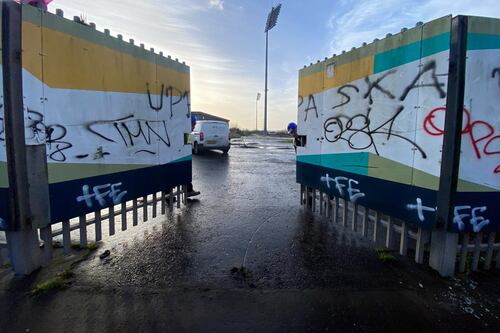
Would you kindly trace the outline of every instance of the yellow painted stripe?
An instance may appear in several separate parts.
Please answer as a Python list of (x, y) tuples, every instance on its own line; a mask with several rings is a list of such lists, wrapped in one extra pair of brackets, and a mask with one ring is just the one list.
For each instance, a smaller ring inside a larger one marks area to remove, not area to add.
[[(54, 88), (135, 93), (146, 93), (146, 83), (149, 83), (151, 94), (160, 94), (160, 85), (175, 87), (174, 93), (189, 91), (189, 73), (179, 72), (133, 56), (73, 36), (66, 33), (43, 27), (43, 81), (48, 86)], [(23, 67), (42, 81), (42, 75), (40, 55), (36, 50), (41, 48), (41, 41), (40, 28), (29, 22), (23, 20), (23, 46), (25, 46), (23, 54)]]
[(323, 77), (324, 79), (324, 70), (321, 70), (312, 74), (299, 78), (299, 96), (305, 97), (322, 91), (324, 90)]
[(23, 52), (22, 59), (22, 63), (24, 68), (29, 69), (30, 73), (31, 73), (41, 81), (42, 79), (42, 59), (41, 55), (42, 51), (41, 34), (41, 27), (30, 23), (23, 22), (22, 29), (22, 48)]
[(333, 78), (327, 79), (326, 76), (326, 64), (324, 69), (315, 73), (299, 78), (299, 96), (307, 96), (337, 87), (373, 74), (373, 56), (368, 56), (352, 62), (336, 66), (335, 67)]
[[(145, 168), (152, 166), (147, 164), (96, 164), (74, 163), (48, 163), (49, 183), (56, 183), (78, 179), (87, 178), (103, 175)], [(4, 188), (8, 187), (7, 164), (5, 161), (0, 161), (0, 188)]]
[[(376, 178), (404, 184), (416, 186), (437, 191), (439, 187), (439, 177), (433, 175), (424, 171), (419, 170), (393, 160), (370, 153), (369, 156), (369, 161), (368, 176)], [(457, 190), (460, 192), (494, 192), (499, 190), (494, 188), (460, 179), (458, 179)]]

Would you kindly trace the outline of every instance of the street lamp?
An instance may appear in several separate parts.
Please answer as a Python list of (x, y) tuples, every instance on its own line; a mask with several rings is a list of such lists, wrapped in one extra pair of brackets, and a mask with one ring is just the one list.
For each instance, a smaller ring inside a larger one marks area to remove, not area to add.
[(258, 131), (258, 127), (257, 123), (258, 117), (258, 107), (257, 109), (258, 104), (257, 102), (259, 101), (261, 96), (260, 92), (258, 92), (256, 98), (256, 117), (255, 121), (256, 127), (256, 132)]
[(266, 47), (265, 70), (265, 85), (264, 108), (264, 135), (267, 135), (267, 94), (268, 90), (267, 87), (268, 79), (267, 81), (268, 73), (268, 31), (272, 29), (276, 25), (279, 14), (281, 8), (281, 4), (276, 5), (278, 6), (272, 8), (268, 16), (265, 29), (266, 37)]

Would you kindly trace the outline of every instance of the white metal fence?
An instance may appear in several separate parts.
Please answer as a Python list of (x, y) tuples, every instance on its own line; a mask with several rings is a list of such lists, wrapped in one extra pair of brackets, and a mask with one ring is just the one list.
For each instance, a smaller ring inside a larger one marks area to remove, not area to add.
[[(414, 262), (421, 264), (425, 262), (424, 258), (430, 247), (431, 232), (422, 228), (362, 206), (357, 204), (353, 204), (342, 198), (332, 196), (312, 188), (301, 185), (300, 198), (300, 203), (313, 212), (317, 212), (334, 223), (350, 229), (360, 237), (373, 241), (377, 245), (381, 245), (391, 250), (398, 251), (401, 256), (408, 256), (409, 250), (414, 251)], [(456, 267), (459, 274), (468, 271), (489, 270), (493, 268), (500, 269), (500, 240), (496, 232), (486, 233), (462, 233), (457, 244), (457, 258)]]
[[(40, 245), (42, 249), (43, 263), (48, 264), (52, 258), (54, 246), (58, 240), (61, 240), (61, 244), (64, 254), (70, 254), (73, 247), (82, 248), (86, 248), (90, 242), (100, 242), (104, 237), (114, 235), (119, 230), (124, 231), (131, 227), (138, 225), (141, 222), (146, 222), (159, 216), (166, 214), (167, 210), (172, 210), (176, 207), (179, 208), (187, 203), (187, 185), (182, 185), (172, 189), (147, 195), (140, 198), (136, 198), (108, 208), (98, 210), (94, 212), (53, 224), (45, 228), (39, 229)], [(7, 265), (10, 261), (8, 254), (8, 249), (6, 240), (0, 241), (0, 265)]]

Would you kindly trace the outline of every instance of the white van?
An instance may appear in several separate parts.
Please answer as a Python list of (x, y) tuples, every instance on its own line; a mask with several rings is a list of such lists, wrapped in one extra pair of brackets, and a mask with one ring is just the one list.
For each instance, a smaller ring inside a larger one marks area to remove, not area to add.
[(227, 122), (211, 120), (202, 120), (196, 122), (195, 128), (191, 134), (191, 141), (193, 154), (197, 154), (204, 150), (208, 150), (212, 149), (221, 150), (225, 154), (230, 150), (229, 126)]

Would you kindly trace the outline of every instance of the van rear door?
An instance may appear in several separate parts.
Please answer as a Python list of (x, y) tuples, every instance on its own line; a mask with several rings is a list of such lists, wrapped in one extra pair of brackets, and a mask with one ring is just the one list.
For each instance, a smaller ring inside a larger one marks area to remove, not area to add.
[(224, 122), (207, 122), (203, 123), (202, 130), (205, 135), (205, 140), (204, 144), (207, 146), (221, 147), (225, 147), (229, 145), (229, 133), (228, 124)]

